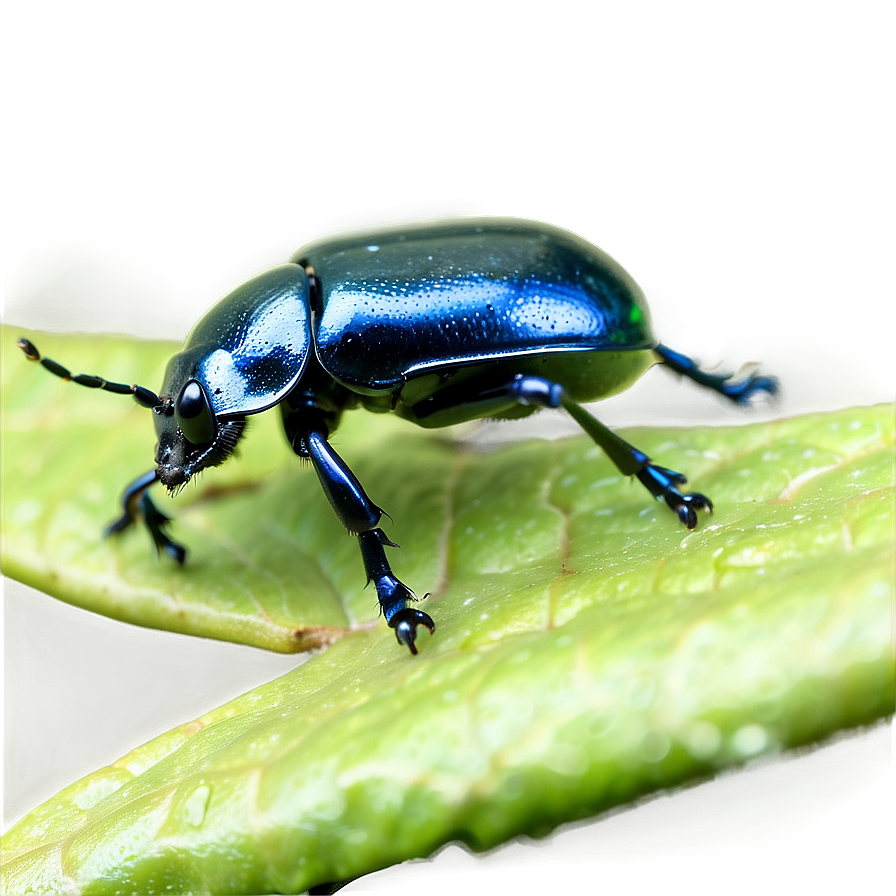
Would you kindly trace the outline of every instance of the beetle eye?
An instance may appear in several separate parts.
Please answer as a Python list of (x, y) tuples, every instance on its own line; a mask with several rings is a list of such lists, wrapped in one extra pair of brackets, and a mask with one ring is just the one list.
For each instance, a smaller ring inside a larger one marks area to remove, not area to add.
[(175, 403), (175, 418), (186, 439), (193, 444), (200, 445), (209, 443), (213, 440), (216, 430), (216, 419), (205, 392), (201, 385), (196, 380), (190, 380), (185, 385)]

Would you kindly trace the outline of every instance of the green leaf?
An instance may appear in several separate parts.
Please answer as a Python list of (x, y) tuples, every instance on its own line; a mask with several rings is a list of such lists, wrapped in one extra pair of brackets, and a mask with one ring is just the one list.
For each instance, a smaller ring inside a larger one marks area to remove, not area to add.
[[(587, 438), (523, 443), (480, 454), (387, 419), (355, 413), (336, 445), (374, 496), (394, 516), (395, 570), (410, 585), (433, 590), (425, 605), (439, 626), (415, 659), (398, 647), (365, 590), (355, 542), (338, 529), (310, 470), (302, 470), (265, 416), (247, 439), (244, 459), (213, 472), (180, 500), (175, 536), (190, 544), (192, 564), (179, 571), (150, 556), (145, 535), (101, 542), (95, 533), (111, 515), (120, 485), (151, 465), (149, 415), (126, 400), (66, 385), (18, 357), (4, 334), (3, 569), (66, 600), (133, 621), (285, 649), (346, 635), (293, 672), (169, 733), (68, 788), (23, 819), (3, 840), (6, 891), (285, 893), (365, 873), (459, 839), (479, 849), (597, 812), (773, 751), (810, 742), (893, 713), (894, 424), (891, 406), (864, 408), (736, 428), (629, 432), (628, 438), (663, 464), (686, 471), (695, 487), (713, 497), (717, 510), (690, 534), (639, 486), (621, 477)], [(73, 368), (152, 385), (171, 346), (34, 337), (39, 348)]]

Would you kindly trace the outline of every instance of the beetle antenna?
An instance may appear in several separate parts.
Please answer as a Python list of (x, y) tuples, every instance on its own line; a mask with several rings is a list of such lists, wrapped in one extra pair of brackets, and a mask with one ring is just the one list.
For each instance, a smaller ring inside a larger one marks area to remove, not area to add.
[(160, 408), (162, 404), (161, 399), (151, 390), (143, 386), (122, 384), (108, 381), (98, 376), (82, 374), (73, 375), (67, 368), (49, 358), (42, 358), (37, 349), (31, 341), (23, 337), (17, 341), (17, 345), (25, 354), (29, 360), (38, 362), (48, 371), (64, 380), (69, 381), (90, 388), (98, 388), (118, 394), (131, 394), (140, 405), (150, 408)]

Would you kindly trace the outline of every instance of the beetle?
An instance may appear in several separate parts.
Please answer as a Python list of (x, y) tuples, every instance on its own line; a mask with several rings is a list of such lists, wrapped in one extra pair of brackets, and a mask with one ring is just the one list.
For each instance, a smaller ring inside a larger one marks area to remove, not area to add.
[(310, 459), (327, 499), (346, 530), (357, 537), (368, 583), (373, 580), (382, 613), (401, 643), (415, 655), (418, 626), (435, 632), (432, 617), (411, 605), (417, 597), (392, 571), (384, 549), (394, 545), (379, 526), (383, 513), (329, 442), (344, 411), (358, 407), (395, 413), (422, 427), (439, 427), (480, 418), (519, 418), (543, 408), (564, 408), (625, 475), (633, 475), (658, 499), (663, 499), (689, 531), (697, 526), (697, 511), (713, 509), (706, 495), (681, 492), (686, 477), (659, 464), (611, 431), (580, 405), (626, 390), (656, 362), (735, 402), (747, 405), (757, 393), (775, 394), (778, 381), (753, 371), (744, 375), (711, 373), (654, 339), (645, 296), (628, 272), (602, 250), (567, 230), (523, 219), (486, 218), (443, 220), (327, 237), (299, 248), (290, 261), (260, 273), (227, 294), (201, 318), (167, 366), (160, 392), (72, 372), (41, 354), (27, 338), (18, 343), (28, 357), (56, 375), (81, 385), (131, 396), (153, 412), (158, 440), (154, 468), (130, 484), (122, 495), (123, 514), (105, 530), (117, 534), (142, 520), (159, 551), (183, 564), (187, 551), (164, 532), (169, 518), (154, 506), (147, 491), (158, 482), (174, 493), (199, 472), (227, 461), (242, 435), (247, 417), (279, 406), (288, 442), (299, 457)]

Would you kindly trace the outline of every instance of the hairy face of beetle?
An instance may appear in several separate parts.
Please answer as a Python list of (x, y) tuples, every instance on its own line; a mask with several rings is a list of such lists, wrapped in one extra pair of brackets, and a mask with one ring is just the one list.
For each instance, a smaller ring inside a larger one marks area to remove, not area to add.
[(246, 417), (237, 417), (219, 422), (211, 442), (200, 445), (193, 444), (184, 435), (173, 414), (158, 413), (155, 420), (158, 437), (155, 459), (159, 480), (172, 494), (203, 469), (219, 465), (232, 455), (237, 443), (245, 428)]

